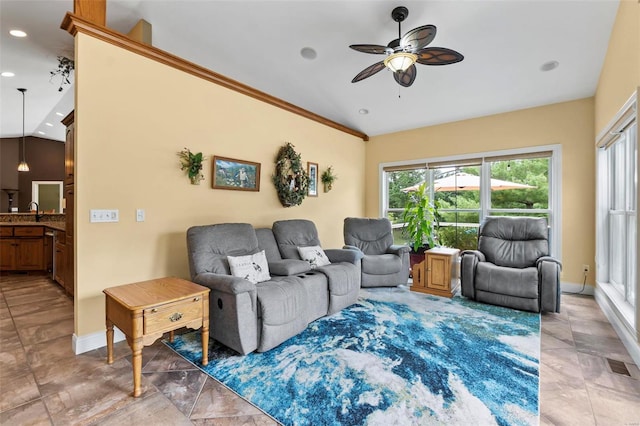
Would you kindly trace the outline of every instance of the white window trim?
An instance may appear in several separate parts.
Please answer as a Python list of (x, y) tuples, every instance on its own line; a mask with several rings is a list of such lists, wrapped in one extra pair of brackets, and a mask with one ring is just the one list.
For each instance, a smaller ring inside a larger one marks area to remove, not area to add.
[[(547, 211), (553, 212), (550, 228), (550, 254), (558, 259), (562, 259), (562, 210), (561, 206), (562, 194), (561, 178), (562, 174), (562, 146), (559, 144), (549, 145), (537, 146), (514, 149), (493, 151), (438, 157), (424, 158), (384, 163), (380, 163), (378, 168), (379, 182), (379, 217), (384, 217), (386, 202), (388, 194), (384, 170), (385, 168), (424, 163), (424, 164), (502, 156), (506, 156), (552, 151), (549, 166), (549, 207)], [(480, 211), (480, 221), (484, 218), (488, 210), (485, 198)], [(481, 194), (482, 197), (490, 197), (489, 190), (485, 187), (486, 194)], [(488, 181), (488, 176), (482, 176), (483, 181)]]

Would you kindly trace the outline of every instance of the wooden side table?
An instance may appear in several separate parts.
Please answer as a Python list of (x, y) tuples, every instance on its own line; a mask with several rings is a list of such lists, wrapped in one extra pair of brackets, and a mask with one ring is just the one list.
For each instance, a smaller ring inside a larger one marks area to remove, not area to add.
[(458, 277), (458, 259), (460, 250), (452, 248), (438, 247), (429, 250), (425, 252), (425, 260), (421, 262), (413, 267), (413, 283), (410, 290), (452, 298), (460, 285)]
[(170, 332), (170, 338), (173, 342), (173, 331), (181, 327), (196, 328), (202, 327), (202, 365), (208, 365), (209, 313), (209, 289), (186, 280), (169, 277), (113, 287), (102, 290), (106, 297), (106, 316), (107, 360), (109, 364), (113, 363), (113, 327), (116, 326), (126, 335), (126, 339), (132, 351), (133, 377), (134, 387), (133, 396), (138, 397), (141, 393), (141, 378), (142, 348), (152, 344), (166, 332)]

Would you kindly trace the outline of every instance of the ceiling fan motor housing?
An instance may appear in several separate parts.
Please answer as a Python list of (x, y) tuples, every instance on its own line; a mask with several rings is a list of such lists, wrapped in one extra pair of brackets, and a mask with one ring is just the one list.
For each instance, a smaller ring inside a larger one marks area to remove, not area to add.
[(408, 9), (407, 8), (403, 6), (399, 6), (399, 7), (394, 8), (391, 14), (392, 18), (395, 22), (400, 22), (404, 21), (407, 17), (409, 13)]

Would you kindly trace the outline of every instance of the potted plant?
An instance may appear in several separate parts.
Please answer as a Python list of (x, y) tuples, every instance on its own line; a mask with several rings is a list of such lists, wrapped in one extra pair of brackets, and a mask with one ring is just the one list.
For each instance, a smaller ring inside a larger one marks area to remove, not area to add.
[(424, 252), (430, 248), (435, 247), (436, 243), (436, 230), (438, 225), (437, 210), (433, 203), (430, 202), (425, 182), (418, 186), (417, 190), (411, 193), (402, 215), (402, 221), (405, 225), (403, 229), (403, 233), (410, 241), (411, 250), (410, 255), (410, 267), (424, 260)]
[(200, 172), (202, 171), (204, 158), (201, 152), (195, 154), (191, 152), (188, 148), (183, 148), (185, 149), (177, 153), (180, 159), (180, 164), (181, 170), (186, 170), (189, 178), (192, 184), (197, 185), (204, 179), (204, 175)]
[(324, 185), (324, 192), (328, 192), (332, 189), (332, 185), (335, 180), (337, 180), (337, 176), (333, 174), (333, 170), (331, 165), (321, 174), (321, 181)]

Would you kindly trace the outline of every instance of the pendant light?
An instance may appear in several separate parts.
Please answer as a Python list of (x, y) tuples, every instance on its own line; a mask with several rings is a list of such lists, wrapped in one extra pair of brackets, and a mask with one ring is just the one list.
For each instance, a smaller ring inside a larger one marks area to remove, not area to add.
[(25, 96), (26, 88), (18, 88), (17, 90), (21, 92), (23, 97), (23, 109), (22, 132), (22, 159), (18, 167), (18, 172), (27, 172), (30, 170), (28, 165), (26, 161), (25, 150), (26, 141), (25, 136)]

